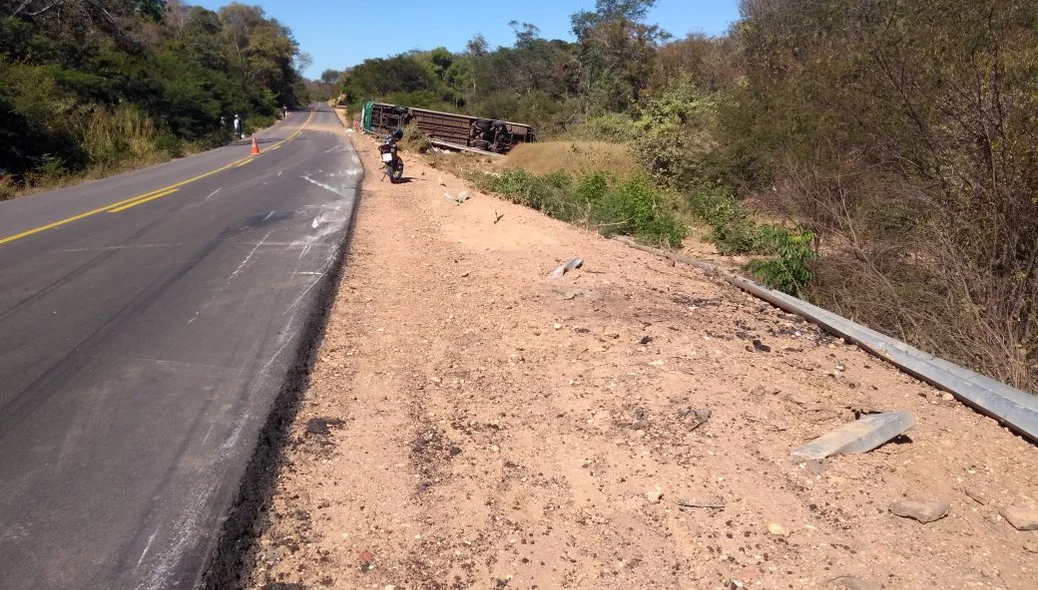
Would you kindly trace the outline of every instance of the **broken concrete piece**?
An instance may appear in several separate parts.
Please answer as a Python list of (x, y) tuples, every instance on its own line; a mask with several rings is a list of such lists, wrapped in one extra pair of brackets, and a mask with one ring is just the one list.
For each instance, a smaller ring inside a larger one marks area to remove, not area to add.
[(876, 448), (908, 430), (915, 422), (909, 411), (887, 413), (868, 415), (854, 422), (848, 424), (793, 451), (792, 457), (803, 459), (823, 459), (831, 455), (866, 452)]
[(559, 278), (568, 272), (581, 267), (583, 264), (583, 260), (579, 257), (575, 257), (565, 264), (560, 266), (551, 273), (552, 278)]
[(949, 508), (949, 504), (942, 502), (902, 500), (891, 503), (889, 507), (890, 511), (894, 514), (901, 517), (914, 519), (922, 523), (929, 523), (940, 519), (947, 515)]
[(1023, 531), (1034, 531), (1038, 530), (1038, 509), (1033, 506), (1027, 506), (1015, 505), (1005, 507), (1000, 510), (1000, 515), (1011, 525), (1018, 530)]

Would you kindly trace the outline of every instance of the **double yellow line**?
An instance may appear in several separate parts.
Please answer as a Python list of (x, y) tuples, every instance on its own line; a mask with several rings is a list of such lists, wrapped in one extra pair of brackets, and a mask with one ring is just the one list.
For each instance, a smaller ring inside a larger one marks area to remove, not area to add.
[(308, 118), (295, 132), (288, 137), (271, 146), (268, 150), (273, 151), (279, 149), (285, 143), (292, 140), (297, 136), (308, 126), (315, 116), (316, 111), (311, 110)]
[[(167, 196), (176, 192), (183, 186), (232, 168), (242, 166), (251, 162), (254, 155), (234, 161), (229, 164), (188, 179), (162, 188), (92, 210), (9, 236), (0, 238), (0, 246), (41, 232), (59, 227), (103, 212), (118, 213), (133, 207)], [(311, 111), (309, 118), (289, 137), (275, 144), (271, 149), (276, 149), (286, 142), (291, 140), (298, 136), (313, 119), (315, 112)]]

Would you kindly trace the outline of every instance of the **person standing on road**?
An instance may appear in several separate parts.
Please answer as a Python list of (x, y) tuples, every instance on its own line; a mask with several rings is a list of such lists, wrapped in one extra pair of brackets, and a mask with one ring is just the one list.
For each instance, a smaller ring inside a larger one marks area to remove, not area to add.
[(233, 121), (234, 133), (236, 139), (243, 139), (244, 137), (242, 133), (242, 123), (240, 118), (238, 114), (236, 114)]
[(288, 109), (287, 105), (283, 105), (282, 109), (283, 113), (283, 120), (287, 119), (287, 115)]

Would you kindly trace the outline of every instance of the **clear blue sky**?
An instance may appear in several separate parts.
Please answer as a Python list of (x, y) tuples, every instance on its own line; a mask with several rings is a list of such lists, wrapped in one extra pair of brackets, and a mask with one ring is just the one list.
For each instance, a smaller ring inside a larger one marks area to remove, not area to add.
[[(594, 9), (594, 0), (396, 0), (355, 2), (326, 0), (244, 0), (244, 3), (262, 6), (268, 14), (291, 28), (303, 51), (312, 55), (314, 63), (304, 74), (314, 79), (325, 69), (343, 69), (372, 57), (385, 57), (413, 49), (429, 49), (442, 45), (453, 51), (459, 51), (474, 34), (482, 33), (493, 47), (512, 44), (514, 37), (508, 21), (530, 22), (540, 28), (542, 37), (573, 40), (570, 31), (570, 15), (582, 9)], [(730, 24), (738, 18), (738, 0), (658, 0), (647, 18), (677, 37), (693, 32), (715, 35), (724, 33)], [(191, 3), (216, 10), (230, 0), (186, 0)]]

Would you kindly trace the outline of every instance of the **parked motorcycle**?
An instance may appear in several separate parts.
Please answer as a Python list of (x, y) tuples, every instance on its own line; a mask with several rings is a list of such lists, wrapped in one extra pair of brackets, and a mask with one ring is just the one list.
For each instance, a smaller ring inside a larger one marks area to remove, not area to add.
[(403, 131), (397, 128), (384, 143), (379, 146), (379, 150), (381, 159), (385, 167), (385, 175), (389, 177), (391, 183), (397, 183), (401, 181), (403, 177), (404, 164), (398, 153), (398, 142), (403, 138)]

